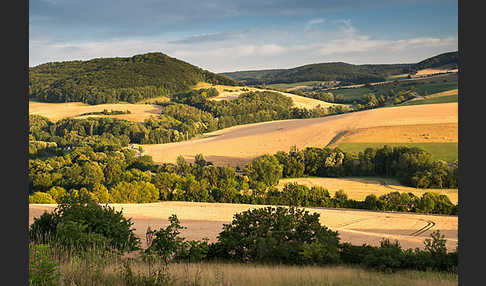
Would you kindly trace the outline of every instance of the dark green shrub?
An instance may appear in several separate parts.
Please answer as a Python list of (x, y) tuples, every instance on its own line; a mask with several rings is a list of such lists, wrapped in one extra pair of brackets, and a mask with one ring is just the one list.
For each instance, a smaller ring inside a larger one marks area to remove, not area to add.
[(51, 214), (45, 213), (39, 218), (34, 218), (34, 222), (30, 227), (30, 237), (32, 241), (36, 242), (49, 240), (69, 245), (86, 247), (99, 245), (105, 242), (113, 249), (121, 251), (129, 251), (139, 249), (140, 241), (133, 232), (131, 219), (127, 219), (122, 215), (122, 211), (116, 211), (113, 207), (97, 205), (88, 195), (82, 194), (77, 197), (72, 194), (62, 198), (60, 204)]
[[(210, 255), (223, 259), (243, 261), (276, 262), (293, 264), (298, 263), (328, 263), (337, 261), (339, 237), (337, 233), (320, 224), (318, 213), (310, 214), (302, 209), (279, 207), (265, 207), (246, 211), (234, 215), (233, 223), (223, 225), (223, 230), (218, 236), (218, 242), (211, 246)], [(322, 254), (315, 254), (316, 251), (322, 251)]]

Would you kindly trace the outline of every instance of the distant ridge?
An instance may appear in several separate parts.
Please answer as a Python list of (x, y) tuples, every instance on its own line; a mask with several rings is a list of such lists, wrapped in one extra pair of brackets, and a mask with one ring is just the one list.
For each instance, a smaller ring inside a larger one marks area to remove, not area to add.
[(168, 56), (162, 53), (148, 53), (130, 57), (98, 58), (85, 61), (69, 61), (48, 63), (29, 68), (29, 97), (40, 101), (51, 102), (64, 102), (79, 101), (91, 104), (112, 103), (120, 101), (136, 102), (148, 98), (167, 96), (173, 93), (185, 91), (200, 81), (216, 84), (237, 85), (236, 81), (230, 78), (207, 71), (183, 61)]
[(309, 81), (330, 81), (337, 80), (349, 84), (359, 84), (384, 81), (387, 76), (405, 73), (413, 72), (420, 69), (441, 67), (446, 65), (451, 66), (457, 66), (458, 62), (458, 51), (441, 54), (430, 58), (417, 63), (401, 64), (369, 64), (357, 65), (340, 62), (335, 62), (311, 64), (289, 69), (274, 69), (264, 70), (242, 71), (219, 73), (250, 85), (257, 84), (290, 83)]

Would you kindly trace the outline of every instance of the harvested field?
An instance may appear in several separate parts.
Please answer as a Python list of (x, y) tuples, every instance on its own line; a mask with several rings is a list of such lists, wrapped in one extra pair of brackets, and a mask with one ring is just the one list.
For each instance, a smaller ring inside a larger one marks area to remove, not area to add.
[[(386, 126), (396, 126), (426, 124), (457, 124), (458, 118), (457, 103), (443, 103), (445, 104), (423, 105), (382, 108), (318, 118), (274, 121), (237, 126), (205, 134), (206, 138), (174, 143), (150, 145), (143, 145), (145, 155), (151, 155), (155, 163), (175, 162), (178, 155), (182, 155), (189, 161), (193, 161), (195, 154), (202, 153), (206, 159), (217, 165), (243, 166), (256, 157), (267, 153), (272, 154), (280, 150), (288, 151), (294, 144), (298, 149), (310, 146), (323, 147), (338, 140), (340, 136), (359, 129)], [(441, 134), (439, 129), (435, 136), (447, 137), (449, 133)], [(381, 138), (382, 142), (389, 141)]]
[[(377, 212), (360, 210), (340, 209), (306, 208), (308, 211), (320, 213), (321, 223), (332, 229), (339, 232), (341, 241), (359, 245), (365, 243), (377, 246), (382, 238), (397, 239), (405, 249), (418, 247), (423, 248), (423, 242), (425, 238), (429, 238), (431, 231), (440, 230), (447, 239), (447, 247), (453, 251), (457, 245), (458, 237), (458, 216), (427, 215), (408, 213)], [(183, 202), (158, 202), (147, 204), (111, 204), (118, 210), (122, 209), (125, 216), (133, 219), (136, 236), (144, 238), (146, 229), (150, 225), (152, 229), (162, 227), (168, 224), (167, 218), (172, 214), (176, 214), (183, 225), (188, 227), (180, 233), (188, 239), (200, 239), (207, 237), (211, 241), (215, 241), (222, 228), (222, 224), (231, 222), (233, 214), (249, 209), (265, 207), (260, 205)], [(33, 222), (33, 217), (38, 217), (45, 211), (51, 211), (56, 205), (44, 205), (30, 204), (29, 209), (29, 224)], [(425, 231), (417, 234), (417, 231), (425, 227)]]
[(246, 89), (249, 91), (267, 91), (276, 92), (289, 97), (293, 100), (295, 106), (301, 108), (306, 108), (310, 109), (314, 108), (318, 106), (325, 107), (336, 105), (348, 106), (349, 105), (337, 104), (331, 103), (311, 98), (304, 97), (289, 93), (272, 90), (255, 88), (254, 87), (238, 86), (212, 85), (207, 83), (200, 82), (193, 88), (196, 89), (208, 88), (212, 87), (217, 89), (220, 94), (216, 97), (211, 99), (216, 101), (225, 100), (231, 100), (235, 99), (242, 93), (247, 92), (242, 89)]
[(374, 194), (378, 197), (385, 194), (396, 191), (409, 193), (410, 192), (417, 196), (421, 197), (424, 192), (434, 192), (448, 196), (452, 203), (457, 204), (458, 202), (458, 189), (421, 189), (400, 185), (397, 180), (389, 178), (378, 178), (374, 177), (370, 178), (325, 178), (309, 177), (307, 178), (292, 178), (280, 179), (279, 183), (277, 187), (281, 190), (285, 184), (295, 182), (309, 187), (316, 186), (321, 186), (327, 188), (332, 197), (336, 191), (343, 190), (348, 196), (351, 199), (362, 201), (370, 194)]
[(399, 143), (408, 142), (412, 143), (425, 142), (458, 142), (458, 122), (452, 123), (421, 124), (394, 126), (383, 126), (357, 129), (347, 133), (341, 137), (331, 145), (333, 147), (343, 143), (358, 142), (362, 143), (367, 142), (380, 142)]
[[(124, 103), (110, 104), (90, 105), (79, 102), (59, 103), (49, 103), (29, 101), (29, 113), (43, 116), (48, 118), (53, 121), (57, 121), (64, 118), (71, 117), (79, 118), (96, 117), (107, 117), (130, 120), (138, 122), (142, 122), (146, 119), (152, 116), (159, 116), (161, 108), (157, 105), (145, 104), (134, 104)], [(78, 116), (81, 114), (89, 112), (99, 112), (105, 110), (112, 111), (110, 110), (124, 111), (129, 110), (131, 114), (107, 115), (94, 115)]]
[(434, 74), (444, 73), (451, 72), (458, 72), (458, 69), (446, 70), (448, 69), (434, 69), (430, 68), (428, 69), (424, 69), (417, 71), (416, 76), (420, 76)]

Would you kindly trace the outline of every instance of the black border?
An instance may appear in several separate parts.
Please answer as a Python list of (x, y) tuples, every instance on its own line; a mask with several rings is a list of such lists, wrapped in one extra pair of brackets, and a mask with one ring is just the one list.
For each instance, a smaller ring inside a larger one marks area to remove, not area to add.
[(482, 261), (484, 251), (483, 232), (481, 226), (483, 226), (484, 196), (482, 177), (484, 158), (483, 129), (482, 125), (483, 121), (482, 117), (485, 113), (481, 100), (484, 100), (484, 74), (481, 70), (484, 53), (481, 36), (483, 27), (484, 15), (480, 6), (480, 2), (474, 1), (460, 0), (458, 8), (459, 72), (459, 161), (459, 214), (458, 218), (459, 224), (459, 285), (482, 285), (476, 281), (484, 277), (484, 267)]
[[(1, 113), (4, 124), (3, 151), (8, 157), (3, 160), (3, 202), (3, 227), (2, 244), (7, 254), (2, 255), (4, 261), (1, 281), (16, 281), (12, 285), (28, 285), (28, 241), (27, 237), (28, 215), (28, 161), (27, 157), (28, 151), (27, 139), (28, 129), (28, 69), (29, 1), (8, 1), (3, 10), (2, 25), (7, 33), (3, 36), (3, 63), (8, 62), (2, 68), (4, 72), (2, 86), (9, 89), (3, 93), (3, 105), (10, 106)], [(481, 48), (483, 39), (484, 13), (477, 1), (459, 0), (458, 5), (459, 77), (459, 160), (460, 164), (459, 183), (459, 285), (481, 285), (475, 279), (483, 277), (483, 266), (480, 261), (483, 248), (482, 221), (484, 188), (481, 183), (482, 167), (475, 164), (485, 162), (481, 156), (483, 148), (482, 124), (485, 105), (479, 103), (484, 97), (484, 72), (480, 70), (484, 52)]]
[(3, 127), (2, 150), (4, 150), (2, 164), (3, 178), (1, 187), (2, 199), (2, 234), (1, 234), (3, 250), (2, 274), (0, 280), (2, 285), (28, 285), (28, 175), (27, 171), (28, 165), (28, 96), (28, 76), (29, 32), (29, 0), (4, 2), (0, 24), (3, 28), (2, 43), (2, 86), (8, 88), (2, 92), (2, 103), (3, 109), (1, 121)]

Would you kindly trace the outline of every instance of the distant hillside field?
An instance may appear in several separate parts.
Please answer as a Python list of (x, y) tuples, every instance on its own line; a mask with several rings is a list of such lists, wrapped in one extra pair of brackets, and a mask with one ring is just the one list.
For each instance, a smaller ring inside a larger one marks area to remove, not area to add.
[(201, 83), (203, 82), (197, 84), (194, 88), (195, 89), (209, 88), (212, 87), (217, 89), (220, 94), (216, 97), (212, 98), (212, 100), (220, 101), (221, 100), (233, 100), (237, 98), (241, 94), (245, 92), (252, 91), (267, 91), (276, 92), (291, 98), (293, 101), (295, 107), (311, 109), (317, 107), (317, 106), (326, 107), (338, 105), (347, 106), (350, 105), (342, 104), (331, 103), (315, 99), (301, 96), (289, 93), (271, 90), (252, 87), (242, 86), (244, 87), (238, 86), (214, 85), (207, 83)]
[[(178, 155), (183, 156), (191, 162), (196, 154), (202, 153), (206, 159), (218, 165), (243, 166), (256, 157), (266, 154), (273, 154), (279, 150), (288, 151), (294, 144), (298, 149), (310, 146), (323, 147), (336, 140), (348, 131), (363, 128), (425, 124), (449, 124), (458, 122), (457, 103), (447, 103), (443, 104), (423, 105), (382, 108), (317, 118), (306, 119), (284, 120), (244, 125), (237, 126), (204, 134), (205, 138), (176, 143), (149, 145), (143, 145), (146, 155), (151, 155), (155, 163), (175, 162)], [(448, 136), (449, 132), (444, 135), (437, 134), (437, 136)]]
[(162, 53), (148, 53), (125, 58), (99, 58), (86, 61), (72, 61), (48, 63), (29, 68), (29, 98), (45, 102), (81, 102), (91, 104), (114, 103), (121, 101), (133, 103), (144, 99), (170, 95), (174, 93), (188, 90), (194, 85), (201, 81), (217, 84), (234, 85), (239, 84), (230, 78), (212, 73), (175, 58), (170, 57)]
[[(78, 102), (62, 103), (50, 103), (29, 101), (29, 114), (34, 114), (46, 117), (52, 121), (56, 121), (64, 118), (73, 117), (79, 118), (100, 116), (105, 117), (110, 117), (129, 120), (137, 122), (142, 122), (146, 119), (152, 116), (157, 116), (161, 113), (161, 108), (159, 105), (145, 104), (132, 104), (126, 103), (110, 104), (90, 105)], [(130, 110), (131, 114), (109, 115), (94, 115), (78, 116), (84, 113), (91, 112), (97, 112), (105, 110), (105, 109), (109, 111), (113, 110), (122, 111)]]
[(305, 177), (303, 178), (290, 178), (280, 179), (277, 187), (281, 190), (285, 184), (295, 182), (299, 184), (308, 186), (309, 188), (313, 186), (320, 186), (326, 188), (332, 196), (336, 191), (343, 190), (348, 196), (348, 198), (361, 201), (365, 200), (366, 196), (370, 194), (374, 194), (378, 197), (385, 194), (396, 191), (409, 193), (410, 192), (417, 196), (421, 197), (426, 192), (435, 192), (447, 195), (453, 204), (458, 204), (458, 189), (421, 189), (404, 186), (394, 179), (390, 178), (376, 178), (378, 177), (366, 178), (361, 177), (359, 178), (329, 178)]

